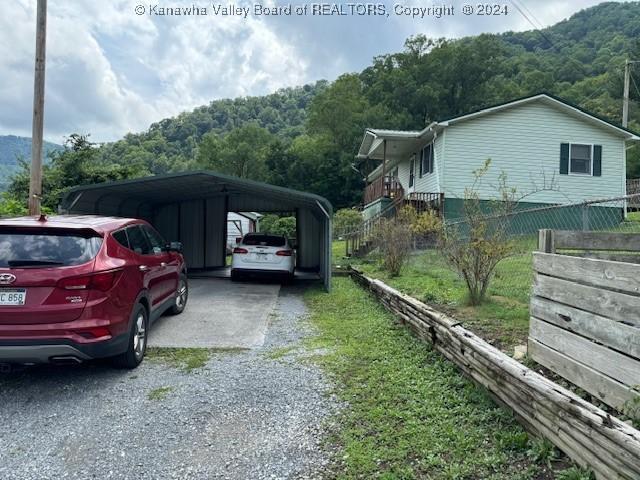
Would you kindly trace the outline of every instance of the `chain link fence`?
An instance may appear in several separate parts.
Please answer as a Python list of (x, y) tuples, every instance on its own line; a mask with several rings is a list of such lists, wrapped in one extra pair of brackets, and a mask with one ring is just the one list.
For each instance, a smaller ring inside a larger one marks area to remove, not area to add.
[[(621, 233), (640, 233), (640, 211), (635, 211), (634, 205), (640, 205), (640, 193), (621, 197), (603, 199), (571, 204), (540, 207), (525, 209), (516, 209), (508, 215), (486, 215), (485, 220), (488, 229), (499, 230), (510, 243), (512, 253), (498, 263), (489, 291), (489, 295), (505, 297), (521, 302), (528, 302), (533, 277), (532, 254), (537, 248), (539, 229), (586, 231), (605, 231)], [(466, 220), (447, 222), (447, 228), (454, 228), (461, 239), (468, 235), (469, 226)], [(435, 255), (430, 261), (439, 261)]]

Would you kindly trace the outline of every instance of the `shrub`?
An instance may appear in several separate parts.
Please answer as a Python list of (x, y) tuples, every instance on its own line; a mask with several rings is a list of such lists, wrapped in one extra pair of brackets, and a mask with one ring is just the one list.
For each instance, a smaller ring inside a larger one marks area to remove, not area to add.
[(491, 203), (485, 207), (481, 203), (477, 189), (478, 184), (490, 166), (490, 160), (487, 160), (482, 168), (474, 172), (475, 180), (472, 186), (465, 189), (464, 198), (464, 216), (462, 222), (448, 226), (441, 232), (440, 245), (447, 262), (458, 272), (465, 282), (468, 292), (470, 305), (478, 305), (482, 303), (498, 263), (513, 253), (513, 245), (507, 234), (508, 220), (505, 216), (512, 212), (515, 206), (515, 190), (506, 187), (506, 174), (499, 175), (500, 184), (498, 188), (500, 199)]
[(382, 256), (382, 263), (383, 267), (391, 277), (398, 276), (407, 260), (412, 247), (412, 234), (410, 224), (400, 216), (395, 219), (383, 219), (377, 228), (376, 235), (376, 241), (380, 252)]
[(362, 226), (363, 221), (363, 217), (361, 212), (357, 210), (346, 208), (337, 211), (334, 216), (333, 223), (335, 235), (337, 237), (356, 231)]
[(16, 216), (23, 215), (27, 214), (26, 202), (19, 201), (19, 200), (11, 196), (5, 192), (2, 195), (0, 199), (0, 217), (7, 216)]
[(415, 247), (423, 247), (435, 243), (441, 232), (443, 227), (442, 221), (438, 214), (433, 210), (428, 210), (418, 214), (413, 206), (407, 205), (402, 208), (399, 213), (399, 220), (409, 224)]

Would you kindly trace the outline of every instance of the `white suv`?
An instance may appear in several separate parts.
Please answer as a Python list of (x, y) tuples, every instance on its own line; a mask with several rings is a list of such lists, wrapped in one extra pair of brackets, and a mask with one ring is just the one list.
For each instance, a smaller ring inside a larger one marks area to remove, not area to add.
[(293, 278), (295, 267), (295, 252), (286, 237), (282, 236), (257, 233), (251, 233), (244, 236), (234, 249), (232, 257), (231, 279), (235, 281), (251, 274), (263, 274), (285, 276), (287, 281)]

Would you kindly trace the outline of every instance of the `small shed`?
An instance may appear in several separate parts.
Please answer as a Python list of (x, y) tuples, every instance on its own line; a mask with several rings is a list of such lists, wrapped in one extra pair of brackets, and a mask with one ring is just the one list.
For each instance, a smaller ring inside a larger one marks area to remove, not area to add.
[(182, 241), (188, 266), (192, 270), (224, 268), (226, 261), (227, 218), (228, 212), (292, 212), (297, 220), (297, 239), (296, 262), (297, 270), (317, 273), (329, 290), (331, 282), (332, 205), (324, 198), (313, 194), (207, 171), (194, 171), (82, 186), (71, 189), (62, 200), (60, 207), (61, 213), (76, 214), (91, 214), (141, 218), (152, 223), (168, 241)]
[(259, 219), (263, 216), (256, 212), (229, 212), (227, 218), (227, 248), (233, 248), (236, 244), (236, 240), (244, 235), (258, 231)]

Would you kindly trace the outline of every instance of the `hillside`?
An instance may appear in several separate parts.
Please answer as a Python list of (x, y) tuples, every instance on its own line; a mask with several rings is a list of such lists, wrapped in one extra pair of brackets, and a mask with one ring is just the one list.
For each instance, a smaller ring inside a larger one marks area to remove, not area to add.
[[(7, 136), (0, 136), (0, 191), (4, 190), (9, 183), (9, 179), (12, 174), (16, 172), (19, 166), (19, 159), (31, 160), (31, 139), (26, 137), (21, 137), (9, 135)], [(49, 152), (62, 149), (60, 145), (48, 142), (45, 142), (43, 148), (43, 156), (45, 159)]]
[(126, 135), (122, 140), (104, 145), (101, 149), (101, 160), (107, 162), (118, 162), (132, 160), (142, 160), (153, 173), (163, 173), (174, 170), (179, 170), (196, 155), (197, 147), (204, 134), (211, 132), (222, 135), (249, 123), (255, 124), (272, 134), (287, 139), (295, 138), (304, 132), (307, 109), (317, 93), (327, 87), (328, 82), (320, 81), (314, 84), (293, 88), (285, 88), (267, 96), (216, 100), (205, 106), (201, 106), (190, 112), (184, 112), (176, 117), (164, 119), (151, 125), (147, 132)]
[[(622, 66), (626, 55), (640, 57), (640, 2), (623, 3), (607, 2), (574, 14), (571, 18), (542, 31), (510, 32), (498, 35), (486, 34), (454, 40), (431, 40), (421, 36), (408, 38), (404, 52), (376, 57), (372, 65), (359, 74), (366, 108), (378, 109), (377, 114), (359, 116), (390, 128), (421, 128), (426, 121), (445, 118), (535, 92), (549, 91), (616, 122), (620, 121), (622, 86)], [(144, 158), (153, 173), (188, 168), (189, 160), (195, 158), (200, 140), (207, 131), (223, 134), (248, 123), (254, 123), (285, 139), (292, 139), (305, 132), (305, 123), (310, 105), (319, 92), (327, 91), (327, 81), (312, 85), (282, 90), (272, 95), (215, 101), (208, 105), (153, 124), (146, 133), (127, 135), (123, 140), (104, 146), (102, 157), (105, 161), (121, 162), (123, 158)], [(640, 126), (639, 108), (631, 108), (632, 126)], [(355, 133), (349, 132), (354, 142), (358, 140)], [(360, 124), (352, 132), (362, 133)], [(631, 95), (637, 102), (639, 91)]]
[[(370, 66), (361, 72), (345, 74), (334, 81), (281, 90), (271, 95), (214, 101), (207, 105), (155, 123), (145, 132), (127, 135), (119, 141), (68, 155), (82, 154), (86, 166), (83, 171), (74, 170), (73, 178), (65, 180), (62, 165), (73, 165), (72, 158), (61, 158), (52, 165), (51, 209), (60, 193), (73, 184), (130, 175), (154, 174), (192, 169), (208, 169), (312, 192), (327, 197), (337, 208), (359, 204), (362, 200), (363, 179), (351, 166), (365, 128), (422, 129), (427, 122), (443, 119), (530, 94), (547, 91), (619, 124), (621, 115), (624, 58), (640, 59), (640, 2), (607, 2), (576, 13), (570, 18), (544, 30), (481, 35), (452, 40), (432, 39), (419, 35), (408, 38), (403, 51), (374, 58)], [(640, 92), (634, 83), (631, 91), (630, 128), (640, 131)], [(628, 177), (640, 177), (640, 146), (627, 151)], [(28, 184), (23, 176), (9, 191), (18, 199), (25, 198)], [(639, 63), (633, 77), (640, 86), (640, 67)]]

